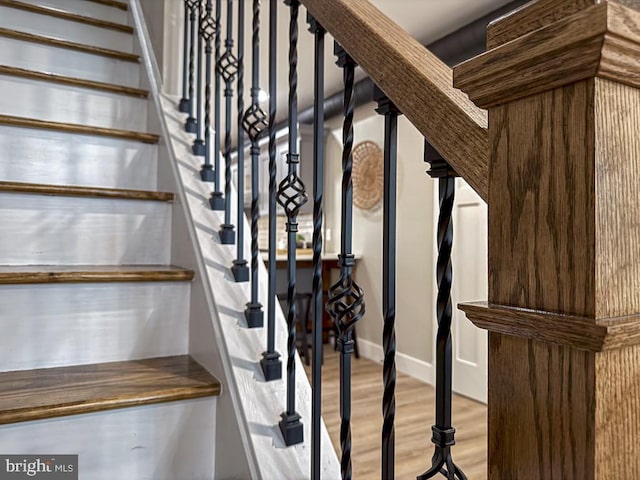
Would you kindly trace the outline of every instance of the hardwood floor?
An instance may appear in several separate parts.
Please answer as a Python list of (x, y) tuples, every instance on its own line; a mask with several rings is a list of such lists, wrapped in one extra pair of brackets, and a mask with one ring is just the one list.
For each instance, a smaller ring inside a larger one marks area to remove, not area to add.
[[(396, 479), (412, 479), (426, 470), (430, 464), (433, 448), (431, 441), (431, 427), (434, 415), (434, 391), (432, 387), (404, 374), (398, 374), (396, 397)], [(353, 367), (352, 402), (353, 479), (358, 480), (380, 479), (380, 435), (382, 423), (382, 365), (363, 358), (352, 360)], [(457, 445), (453, 447), (453, 458), (470, 480), (486, 480), (486, 406), (460, 396), (454, 396), (453, 407), (453, 423), (457, 430), (456, 437)], [(339, 435), (340, 422), (339, 411), (339, 356), (330, 348), (326, 348), (323, 369), (323, 384), (322, 405), (324, 418), (335, 449), (340, 456)]]

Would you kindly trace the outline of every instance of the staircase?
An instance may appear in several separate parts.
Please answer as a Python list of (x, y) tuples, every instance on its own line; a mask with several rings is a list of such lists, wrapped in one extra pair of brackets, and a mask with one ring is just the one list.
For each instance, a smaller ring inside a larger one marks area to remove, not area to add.
[(0, 0), (0, 294), (0, 455), (79, 455), (79, 479), (201, 479), (214, 477), (217, 396), (221, 393), (220, 382), (190, 355), (190, 328), (193, 270), (171, 265), (175, 258), (176, 208), (172, 191), (159, 191), (159, 137), (149, 125), (155, 125), (136, 35), (127, 3), (114, 0)]

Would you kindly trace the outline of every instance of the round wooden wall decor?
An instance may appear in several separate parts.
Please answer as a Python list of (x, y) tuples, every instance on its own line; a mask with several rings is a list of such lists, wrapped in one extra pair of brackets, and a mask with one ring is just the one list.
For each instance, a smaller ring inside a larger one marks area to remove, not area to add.
[(365, 141), (356, 145), (353, 150), (353, 202), (356, 207), (365, 210), (370, 210), (378, 206), (383, 196), (384, 180), (384, 161), (382, 149), (375, 143), (371, 141)]

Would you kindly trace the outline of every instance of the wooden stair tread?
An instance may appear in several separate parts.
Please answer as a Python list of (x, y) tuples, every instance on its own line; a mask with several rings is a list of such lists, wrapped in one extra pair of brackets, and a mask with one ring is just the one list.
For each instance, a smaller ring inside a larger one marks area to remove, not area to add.
[(188, 355), (180, 355), (131, 361), (115, 362), (0, 373), (0, 424), (5, 424), (136, 406), (219, 395), (221, 391), (221, 383)]
[(0, 65), (0, 75), (14, 76), (34, 80), (43, 81), (96, 90), (104, 91), (109, 93), (120, 94), (144, 98), (148, 98), (148, 91), (141, 89), (113, 84), (78, 78), (59, 75), (51, 73), (32, 70), (4, 65)]
[(0, 181), (0, 192), (21, 193), (26, 193), (44, 195), (71, 196), (119, 199), (136, 200), (159, 201), (168, 202), (174, 200), (174, 194), (170, 192), (165, 192), (138, 190), (118, 189), (94, 187), (74, 186), (39, 184)]
[(132, 27), (128, 25), (112, 22), (84, 16), (52, 8), (22, 2), (18, 0), (0, 0), (0, 6), (26, 11), (33, 13), (76, 22), (130, 34), (134, 31)]
[(75, 124), (48, 121), (30, 118), (5, 115), (0, 115), (0, 125), (53, 130), (70, 133), (104, 136), (109, 137), (131, 140), (152, 144), (158, 143), (160, 136), (153, 134), (124, 130)]
[(25, 41), (58, 47), (106, 57), (124, 61), (138, 63), (140, 59), (138, 55), (130, 53), (113, 50), (95, 46), (81, 44), (40, 35), (4, 28), (0, 28), (0, 36)]
[(104, 5), (113, 7), (118, 8), (122, 10), (128, 10), (128, 4), (122, 1), (116, 0), (85, 0), (87, 1)]
[(29, 265), (0, 265), (0, 285), (59, 283), (101, 283), (124, 282), (191, 281), (194, 277), (194, 271), (174, 266), (159, 265)]

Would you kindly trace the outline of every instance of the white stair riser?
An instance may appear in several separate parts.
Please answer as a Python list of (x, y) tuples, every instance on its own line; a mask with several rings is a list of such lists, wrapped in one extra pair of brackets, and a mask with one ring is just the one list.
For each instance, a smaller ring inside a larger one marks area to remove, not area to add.
[(0, 237), (0, 248), (2, 263), (19, 265), (32, 264), (55, 265), (166, 264), (170, 261), (171, 204), (164, 202), (131, 200), (54, 196), (8, 193), (0, 193), (0, 223), (2, 230)]
[(0, 163), (0, 179), (6, 181), (60, 185), (95, 186), (99, 187), (146, 190), (157, 190), (157, 145), (146, 144), (139, 142), (88, 135), (79, 135), (45, 130), (0, 126), (0, 150), (4, 159)]
[(0, 371), (22, 370), (116, 361), (122, 361), (184, 354), (188, 352), (190, 282), (116, 282), (93, 284), (62, 284), (0, 285), (0, 323), (7, 334), (0, 336)]
[(46, 15), (35, 14), (31, 12), (0, 6), (0, 26), (6, 28), (54, 38), (82, 44), (100, 47), (129, 53), (133, 52), (133, 38), (132, 34), (53, 17)]
[(140, 80), (140, 66), (130, 62), (100, 56), (71, 50), (2, 37), (0, 37), (0, 64), (48, 72), (56, 74), (134, 87), (138, 87)]
[(53, 419), (0, 426), (0, 452), (7, 454), (79, 454), (79, 479), (84, 480), (202, 480), (214, 478), (215, 455), (216, 397), (197, 399), (65, 417)]
[(22, 2), (51, 8), (102, 20), (123, 24), (129, 24), (128, 11), (84, 0), (21, 0)]
[(0, 92), (11, 92), (11, 95), (0, 95), (0, 113), (9, 115), (32, 118), (56, 122), (70, 123), (128, 130), (146, 130), (147, 120), (147, 99), (109, 93), (48, 82), (38, 81), (17, 77), (0, 75)]

